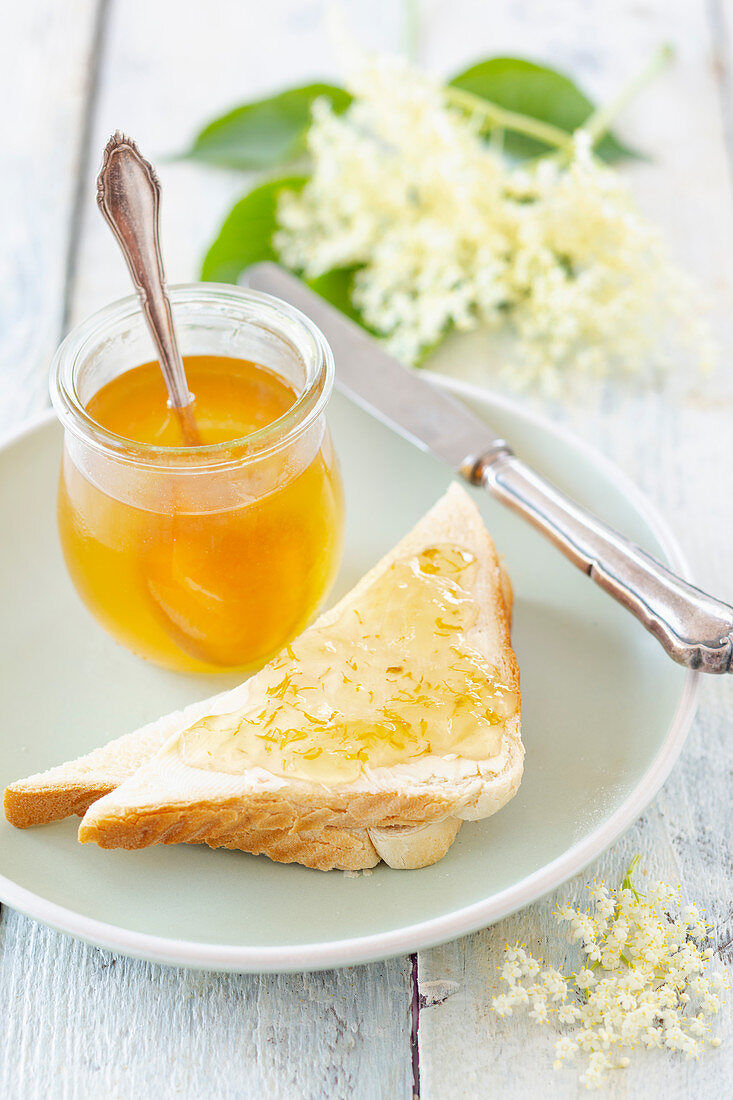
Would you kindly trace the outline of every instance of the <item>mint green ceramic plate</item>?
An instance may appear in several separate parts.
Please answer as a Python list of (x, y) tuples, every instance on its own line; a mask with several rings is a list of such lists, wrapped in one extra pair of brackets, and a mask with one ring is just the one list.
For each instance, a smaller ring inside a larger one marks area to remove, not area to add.
[[(25, 831), (0, 823), (0, 900), (49, 925), (111, 950), (169, 963), (236, 971), (290, 970), (351, 964), (409, 951), (467, 933), (527, 904), (583, 867), (634, 821), (657, 791), (679, 753), (693, 710), (696, 679), (671, 663), (654, 640), (539, 536), (485, 494), (477, 494), (485, 519), (509, 565), (516, 592), (514, 640), (521, 668), (526, 771), (518, 796), (494, 818), (464, 827), (446, 857), (434, 867), (404, 873), (379, 866), (370, 876), (351, 877), (276, 864), (262, 857), (183, 845), (135, 852), (105, 851), (76, 843), (76, 819)], [(55, 494), (61, 435), (49, 416), (9, 440), (0, 453), (0, 785), (61, 762), (226, 685), (227, 680), (182, 676), (156, 669), (115, 646), (82, 607), (65, 573), (55, 532)], [(342, 399), (335, 398), (329, 414), (345, 477), (348, 515), (345, 556), (335, 596), (342, 594), (430, 507), (449, 482), (449, 472)], [(684, 569), (666, 529), (630, 484), (598, 455), (510, 403), (474, 395), (472, 401), (528, 460), (645, 547)]]

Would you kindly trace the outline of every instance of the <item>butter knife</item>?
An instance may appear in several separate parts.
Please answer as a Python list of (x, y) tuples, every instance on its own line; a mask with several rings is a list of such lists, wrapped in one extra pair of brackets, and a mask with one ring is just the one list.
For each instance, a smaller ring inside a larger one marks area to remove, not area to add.
[(733, 608), (684, 581), (632, 542), (569, 497), (514, 455), (510, 447), (464, 405), (394, 359), (369, 335), (294, 276), (272, 262), (250, 266), (245, 280), (252, 289), (277, 296), (306, 314), (321, 330), (332, 347), (336, 364), (336, 385), (353, 401), (420, 448), (438, 456), (473, 486), (482, 486), (536, 527), (579, 568), (640, 621), (677, 663), (707, 673), (733, 672)]

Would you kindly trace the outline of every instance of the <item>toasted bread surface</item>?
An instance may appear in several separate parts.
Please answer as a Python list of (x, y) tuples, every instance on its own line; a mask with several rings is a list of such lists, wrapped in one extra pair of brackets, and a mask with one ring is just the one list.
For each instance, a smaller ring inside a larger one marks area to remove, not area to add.
[[(107, 846), (142, 847), (151, 844), (198, 840), (215, 844), (242, 831), (280, 829), (303, 833), (318, 828), (422, 827), (451, 818), (479, 818), (494, 812), (515, 793), (521, 776), (522, 753), (518, 712), (506, 722), (499, 756), (483, 761), (429, 757), (386, 768), (365, 769), (359, 780), (332, 785), (287, 778), (253, 768), (239, 775), (217, 770), (215, 761), (206, 769), (188, 766), (176, 750), (186, 732), (175, 736), (129, 780), (91, 806), (80, 825), (80, 840)], [(341, 604), (318, 620), (321, 629), (337, 621), (343, 607), (356, 603), (395, 560), (441, 540), (469, 548), (480, 564), (474, 595), (482, 613), (471, 641), (496, 666), (503, 682), (519, 695), (518, 667), (510, 645), (502, 578), (493, 544), (469, 496), (455, 485), (400, 544), (364, 578)], [(245, 684), (245, 695), (257, 689), (257, 675)]]

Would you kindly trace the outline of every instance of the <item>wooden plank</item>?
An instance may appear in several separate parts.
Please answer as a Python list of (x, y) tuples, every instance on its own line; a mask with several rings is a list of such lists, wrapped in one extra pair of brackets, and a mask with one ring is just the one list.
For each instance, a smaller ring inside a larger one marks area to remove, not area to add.
[[(111, 236), (94, 204), (94, 180), (107, 138), (118, 127), (134, 136), (145, 155), (154, 160), (162, 183), (161, 237), (169, 283), (197, 280), (202, 258), (233, 202), (250, 187), (253, 177), (168, 159), (187, 147), (199, 127), (216, 115), (245, 101), (316, 79), (339, 80), (339, 62), (330, 41), (324, 10), (318, 5), (282, 0), (266, 4), (226, 0), (137, 3), (133, 0), (116, 0), (110, 15), (107, 59), (92, 136), (90, 162), (84, 186), (80, 256), (71, 311), (75, 320), (130, 291), (129, 278)], [(402, 28), (391, 0), (374, 0), (368, 5), (348, 4), (350, 24), (362, 40), (389, 50), (398, 46)]]
[[(727, 552), (733, 533), (727, 470), (733, 416), (732, 377), (727, 362), (732, 337), (730, 308), (733, 219), (725, 145), (716, 38), (706, 20), (708, 8), (686, 0), (617, 3), (611, 14), (599, 3), (558, 2), (533, 8), (531, 21), (514, 10), (496, 13), (481, 28), (479, 6), (459, 0), (439, 7), (425, 44), (427, 54), (450, 72), (483, 53), (515, 53), (547, 60), (578, 76), (593, 93), (606, 97), (624, 81), (660, 43), (673, 39), (677, 62), (632, 108), (622, 128), (629, 141), (652, 154), (648, 164), (624, 168), (643, 208), (665, 231), (680, 262), (699, 278), (712, 303), (715, 328), (723, 350), (721, 367), (707, 377), (691, 379), (683, 369), (653, 393), (610, 385), (595, 405), (569, 399), (561, 404), (527, 398), (593, 442), (618, 462), (656, 502), (676, 530), (702, 584), (733, 601)], [(420, 955), (420, 983), (459, 982), (459, 990), (444, 1002), (421, 1010), (419, 1034), (422, 1097), (567, 1097), (585, 1094), (572, 1071), (552, 1073), (552, 1033), (516, 1016), (501, 1022), (489, 1009), (499, 983), (496, 970), (505, 942), (519, 940), (557, 960), (569, 950), (550, 915), (557, 902), (581, 897), (583, 881), (594, 874), (616, 882), (636, 850), (654, 873), (682, 886), (707, 911), (728, 966), (731, 962), (729, 817), (724, 740), (733, 701), (733, 682), (706, 682), (702, 704), (683, 756), (653, 806), (619, 844), (586, 873), (547, 899), (487, 931)], [(688, 1097), (726, 1096), (733, 1089), (731, 1058), (724, 1050), (707, 1055), (698, 1066), (660, 1055), (642, 1056), (627, 1071), (616, 1075), (606, 1095)], [(475, 43), (469, 56), (458, 28), (473, 19)], [(729, 1008), (719, 1033), (731, 1037)]]
[(62, 5), (49, 0), (31, 0), (23, 4), (3, 4), (0, 37), (4, 47), (0, 69), (0, 97), (4, 105), (0, 201), (3, 246), (0, 258), (0, 434), (48, 403), (47, 377), (50, 360), (61, 335), (64, 314), (66, 271), (72, 229), (78, 167), (82, 151), (87, 97), (93, 72), (90, 62), (98, 20), (99, 0), (69, 0)]
[(0, 1063), (0, 1094), (10, 1100), (95, 1100), (99, 1097), (140, 1098), (163, 1096), (204, 1097), (208, 1100), (319, 1100), (323, 1097), (406, 1099), (410, 1094), (409, 1034), (410, 964), (397, 960), (360, 968), (300, 975), (237, 976), (170, 968), (123, 958), (86, 946), (11, 913), (0, 927), (0, 985), (4, 1010)]
[[(411, 979), (409, 959), (313, 975), (228, 976), (155, 966), (99, 952), (6, 911), (0, 930), (0, 998), (12, 1009), (0, 1034), (0, 1094), (16, 1100), (35, 1098), (155, 1097), (161, 1094), (212, 1098), (408, 1097), (411, 1093), (409, 1018)], [(83, 186), (80, 238), (70, 305), (73, 321), (130, 290), (126, 269), (94, 202), (94, 177), (105, 138), (117, 127), (128, 130), (160, 165), (163, 188), (163, 239), (170, 281), (195, 278), (201, 253), (229, 204), (245, 186), (244, 177), (161, 161), (184, 146), (200, 122), (244, 99), (333, 70), (319, 11), (300, 4), (243, 5), (237, 0), (138, 3), (120, 0), (110, 10), (90, 154)]]

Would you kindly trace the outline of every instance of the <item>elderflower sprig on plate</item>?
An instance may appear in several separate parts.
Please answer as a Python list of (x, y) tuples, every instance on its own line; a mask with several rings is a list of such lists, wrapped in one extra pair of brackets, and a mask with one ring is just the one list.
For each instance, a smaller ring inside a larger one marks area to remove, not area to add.
[(713, 951), (704, 944), (710, 929), (695, 904), (681, 907), (680, 892), (661, 882), (651, 884), (643, 895), (635, 886), (633, 876), (640, 860), (636, 855), (619, 889), (611, 892), (603, 882), (589, 885), (592, 906), (585, 910), (568, 905), (556, 911), (557, 921), (569, 925), (570, 938), (578, 942), (585, 962), (569, 977), (533, 957), (523, 945), (506, 946), (500, 977), (509, 989), (493, 998), (491, 1007), (501, 1016), (511, 1016), (515, 1008), (529, 1009), (529, 1017), (539, 1024), (553, 1021), (567, 1030), (555, 1042), (554, 1069), (587, 1054), (579, 1080), (588, 1088), (599, 1088), (607, 1079), (607, 1070), (629, 1066), (628, 1052), (639, 1047), (679, 1051), (689, 1059), (698, 1059), (705, 1049), (721, 1044), (711, 1033), (710, 1017), (719, 1012), (721, 991), (727, 987), (724, 978), (711, 967)]
[(350, 300), (368, 326), (406, 363), (416, 363), (451, 330), (511, 328), (517, 340), (508, 368), (513, 385), (541, 384), (555, 390), (561, 377), (640, 373), (668, 366), (673, 348), (685, 343), (702, 364), (710, 358), (710, 343), (694, 284), (671, 264), (659, 233), (642, 219), (620, 174), (594, 156), (590, 131), (597, 136), (593, 119), (564, 144), (562, 153), (519, 166), (481, 138), (486, 119), (465, 109), (437, 80), (397, 59), (377, 57), (353, 72), (348, 88), (354, 99), (345, 111), (337, 112), (326, 99), (316, 100), (307, 140), (313, 171), (301, 190), (280, 195), (273, 246), (283, 262), (310, 280), (339, 269), (354, 269)]

